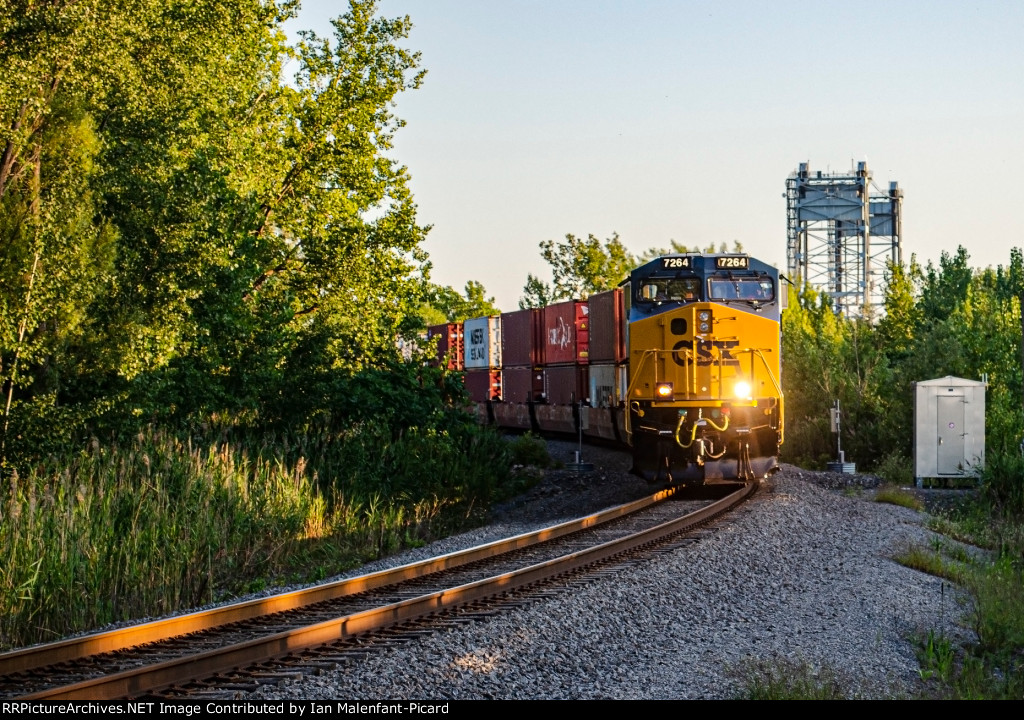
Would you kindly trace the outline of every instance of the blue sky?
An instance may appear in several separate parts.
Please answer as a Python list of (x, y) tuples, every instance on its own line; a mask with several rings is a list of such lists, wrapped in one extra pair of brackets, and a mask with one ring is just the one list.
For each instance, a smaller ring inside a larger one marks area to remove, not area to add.
[[(380, 0), (381, 16), (410, 16), (414, 26), (405, 46), (420, 52), (427, 75), (422, 89), (399, 96), (395, 113), (408, 122), (397, 134), (393, 156), (409, 168), (421, 223), (433, 225), (426, 244), (436, 282), (461, 288), (467, 280), (480, 280), (504, 311), (515, 308), (528, 272), (548, 277), (537, 244), (570, 234), (608, 238), (614, 231), (635, 253), (676, 240), (688, 245), (740, 241), (748, 252), (784, 269), (786, 237), (785, 179), (803, 161), (814, 170), (845, 171), (865, 159), (879, 188), (897, 180), (904, 191), (903, 253), (927, 262), (963, 243), (975, 266), (1006, 264), (1011, 246), (1024, 246), (1024, 235), (1013, 219), (1024, 204), (1024, 3), (1014, 2), (755, 2), (572, 0)], [(303, 0), (300, 17), (290, 25), (329, 34), (329, 19), (345, 11), (347, 1)]]

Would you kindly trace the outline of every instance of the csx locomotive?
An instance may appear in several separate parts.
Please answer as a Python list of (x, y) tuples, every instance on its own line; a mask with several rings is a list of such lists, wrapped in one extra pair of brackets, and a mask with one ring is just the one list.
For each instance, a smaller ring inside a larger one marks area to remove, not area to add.
[(626, 427), (634, 455), (634, 470), (648, 479), (681, 482), (728, 480), (750, 481), (777, 470), (777, 456), (783, 437), (783, 396), (780, 379), (780, 292), (777, 270), (748, 256), (736, 254), (706, 255), (689, 254), (660, 257), (633, 271), (624, 289), (629, 298), (628, 323), (629, 371)]
[(508, 428), (577, 435), (626, 444), (633, 449), (633, 471), (652, 482), (675, 484), (750, 482), (774, 472), (783, 435), (783, 396), (780, 377), (780, 317), (784, 295), (776, 268), (746, 255), (686, 253), (662, 256), (636, 269), (614, 290), (593, 295), (586, 301), (573, 301), (431, 328), (431, 335), (441, 335), (439, 354), (452, 368), (464, 370), (467, 388), (482, 420)]

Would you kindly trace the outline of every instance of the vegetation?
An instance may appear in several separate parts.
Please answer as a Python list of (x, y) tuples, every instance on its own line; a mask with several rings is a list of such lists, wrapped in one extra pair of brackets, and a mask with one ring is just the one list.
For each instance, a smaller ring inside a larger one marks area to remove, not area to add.
[(901, 488), (889, 485), (877, 489), (874, 498), (876, 502), (892, 504), (920, 511), (924, 509), (924, 505), (922, 501), (912, 493)]
[(829, 409), (837, 398), (844, 412), (842, 445), (847, 457), (865, 468), (879, 467), (893, 481), (905, 482), (912, 455), (913, 429), (913, 382), (951, 375), (976, 379), (987, 377), (989, 383), (986, 401), (986, 459), (1018, 452), (1024, 420), (1022, 406), (1021, 333), (1020, 297), (1024, 290), (1024, 259), (1019, 248), (1011, 251), (1008, 266), (972, 271), (964, 247), (953, 256), (943, 253), (938, 266), (921, 267), (912, 259), (910, 265), (889, 267), (884, 316), (875, 323), (868, 317), (853, 319), (837, 316), (827, 296), (808, 288), (790, 288), (789, 306), (783, 317), (783, 376), (785, 380), (787, 433), (783, 459), (799, 464), (821, 467), (835, 455), (835, 439), (829, 428)]
[(781, 659), (774, 662), (762, 661), (748, 665), (741, 673), (741, 680), (744, 688), (738, 699), (755, 700), (832, 700), (853, 699), (852, 684), (828, 666), (817, 668), (806, 662), (798, 662), (786, 659)]
[(1024, 699), (1024, 505), (1019, 498), (1008, 502), (1005, 487), (1019, 485), (1022, 479), (1015, 461), (1000, 458), (986, 465), (981, 477), (982, 492), (979, 497), (936, 522), (933, 528), (986, 551), (978, 552), (939, 537), (930, 547), (912, 547), (896, 558), (908, 566), (955, 582), (966, 590), (971, 599), (967, 619), (977, 641), (961, 647), (935, 629), (919, 640), (922, 679), (929, 681), (930, 692), (935, 696), (965, 699)]
[[(699, 252), (699, 247), (688, 247), (673, 240), (669, 248), (651, 248), (639, 256), (633, 254), (623, 245), (617, 233), (603, 243), (593, 235), (584, 240), (567, 233), (564, 242), (542, 241), (540, 245), (542, 258), (549, 264), (554, 283), (547, 283), (530, 273), (519, 303), (520, 308), (542, 307), (561, 300), (586, 299), (589, 295), (615, 288), (635, 267), (660, 256), (673, 253)], [(712, 243), (703, 252), (728, 252), (723, 242), (718, 249)], [(735, 241), (733, 252), (742, 252), (742, 246)]]
[(24, 474), (13, 472), (0, 493), (0, 552), (6, 560), (0, 571), (0, 648), (42, 641), (116, 621), (188, 608), (283, 580), (315, 580), (399, 549), (417, 545), (479, 521), (487, 505), (522, 489), (523, 478), (511, 480), (512, 451), (502, 437), (478, 426), (467, 414), (450, 410), (427, 424), (409, 424), (409, 418), (393, 417), (389, 426), (376, 422), (382, 412), (368, 407), (365, 421), (353, 414), (321, 417), (301, 428), (261, 432), (232, 426), (210, 427), (187, 436), (151, 428), (118, 445), (93, 441), (74, 458), (64, 456), (39, 463)]
[(89, 0), (46, 2), (9, 0), (0, 20), (0, 325), (0, 647), (43, 640), (113, 621), (183, 608), (287, 577), (317, 577), (473, 521), (488, 502), (516, 489), (508, 445), (473, 423), (458, 379), (402, 355), (425, 321), (494, 309), (481, 284), (469, 282), (464, 294), (432, 284), (406, 170), (388, 154), (401, 121), (391, 113), (397, 97), (424, 81), (418, 55), (402, 47), (411, 21), (378, 17), (375, 0), (351, 0), (329, 38), (306, 33), (289, 45), (281, 27), (297, 10), (295, 0)]

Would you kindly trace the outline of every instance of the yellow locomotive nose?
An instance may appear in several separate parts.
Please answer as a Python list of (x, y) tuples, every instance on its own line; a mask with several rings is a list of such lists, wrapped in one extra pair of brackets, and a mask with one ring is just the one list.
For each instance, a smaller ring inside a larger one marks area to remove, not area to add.
[(661, 382), (656, 385), (655, 392), (658, 399), (671, 399), (673, 396), (673, 384), (670, 382)]

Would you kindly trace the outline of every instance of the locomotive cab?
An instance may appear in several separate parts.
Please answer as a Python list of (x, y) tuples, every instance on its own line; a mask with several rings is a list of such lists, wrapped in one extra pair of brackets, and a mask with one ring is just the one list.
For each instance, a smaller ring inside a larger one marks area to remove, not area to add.
[(778, 274), (774, 268), (741, 254), (686, 254), (661, 257), (633, 271), (627, 284), (629, 377), (627, 394), (626, 431), (633, 447), (635, 472), (650, 481), (683, 484), (753, 481), (776, 470), (778, 449), (783, 433), (783, 397), (780, 384)]

